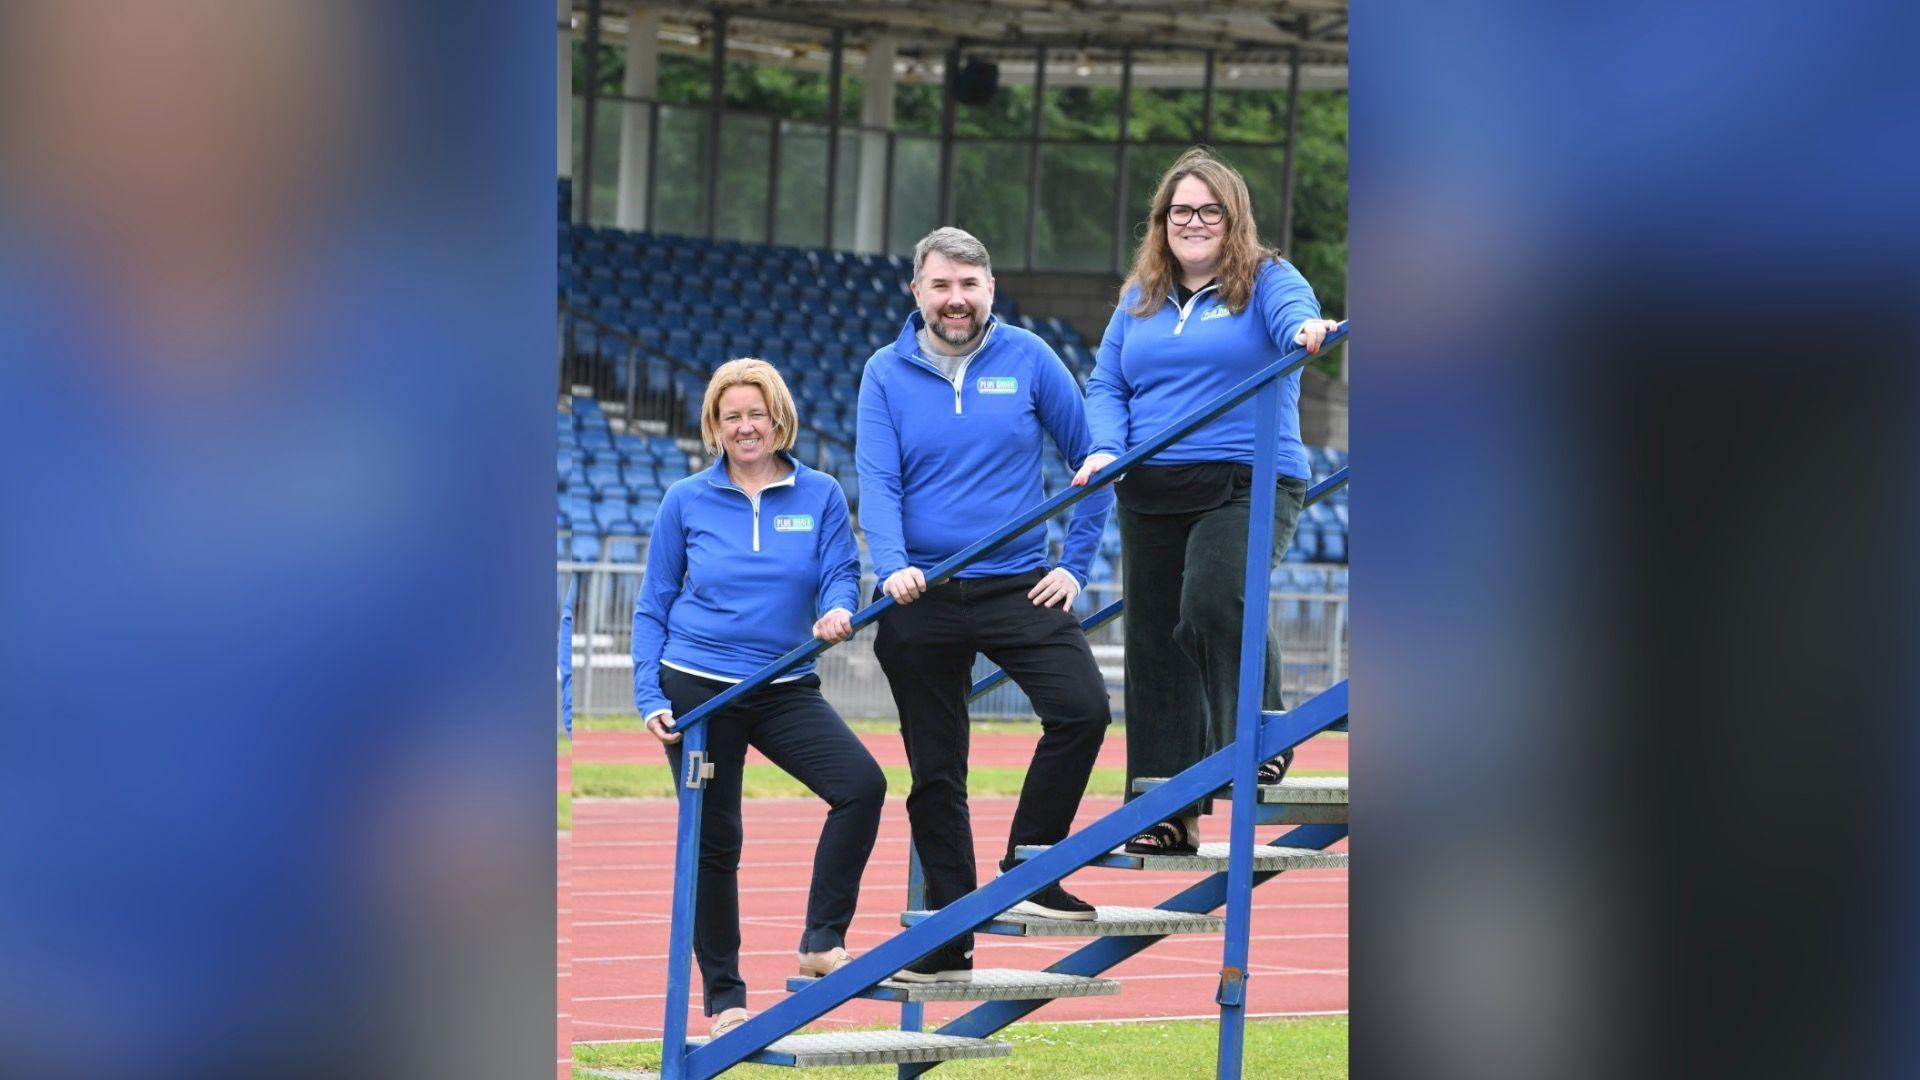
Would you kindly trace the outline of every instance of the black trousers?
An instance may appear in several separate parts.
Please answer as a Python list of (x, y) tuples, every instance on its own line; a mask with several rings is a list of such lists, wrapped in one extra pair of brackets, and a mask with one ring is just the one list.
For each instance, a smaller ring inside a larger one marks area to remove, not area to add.
[[(1233, 741), (1235, 737), (1247, 538), (1252, 498), (1243, 496), (1209, 510), (1185, 514), (1149, 515), (1118, 508), (1123, 557), (1127, 800), (1133, 799), (1132, 781), (1141, 777), (1170, 777)], [(1290, 546), (1307, 488), (1307, 482), (1282, 476), (1277, 484), (1269, 571)], [(1266, 641), (1264, 710), (1283, 709), (1279, 644), (1270, 630)], [(1211, 800), (1202, 799), (1170, 817), (1210, 812)]]
[[(882, 616), (874, 647), (897, 705), (913, 782), (907, 801), (912, 837), (924, 869), (929, 907), (938, 909), (975, 890), (977, 878), (967, 795), (969, 728), (967, 697), (976, 653), (998, 664), (1030, 698), (1044, 728), (1026, 777), (1009, 834), (1006, 857), (1019, 845), (1056, 843), (1068, 834), (1112, 716), (1105, 684), (1084, 634), (1070, 611), (1036, 606), (1026, 595), (1043, 574), (1038, 571), (1014, 576), (954, 580), (932, 588), (911, 604), (894, 606)], [(935, 955), (943, 968), (971, 967), (972, 936), (966, 934)]]
[[(694, 932), (696, 957), (703, 976), (706, 1015), (746, 1005), (747, 993), (737, 964), (740, 945), (738, 872), (743, 836), (741, 813), (742, 770), (748, 746), (755, 748), (827, 802), (830, 807), (816, 850), (800, 951), (819, 952), (842, 945), (856, 907), (861, 876), (873, 848), (887, 788), (881, 768), (820, 692), (817, 675), (754, 691), (708, 721), (707, 753), (714, 769), (703, 799)], [(677, 716), (682, 716), (729, 687), (725, 683), (662, 667), (660, 683)], [(681, 775), (681, 742), (665, 746), (677, 778)]]

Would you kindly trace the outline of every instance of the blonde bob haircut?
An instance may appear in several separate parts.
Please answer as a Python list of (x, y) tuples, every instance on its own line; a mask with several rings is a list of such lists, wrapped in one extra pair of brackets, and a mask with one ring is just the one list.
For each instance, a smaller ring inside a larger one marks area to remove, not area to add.
[(781, 375), (772, 364), (758, 358), (740, 358), (723, 363), (714, 373), (705, 391), (701, 416), (701, 437), (709, 453), (718, 455), (721, 450), (719, 427), (720, 399), (726, 390), (739, 386), (750, 386), (759, 390), (765, 401), (776, 436), (775, 450), (792, 450), (797, 434), (797, 413), (793, 398)]
[(1246, 182), (1236, 170), (1213, 155), (1207, 147), (1196, 146), (1183, 153), (1161, 178), (1151, 204), (1147, 231), (1139, 246), (1130, 273), (1119, 290), (1123, 302), (1130, 287), (1138, 286), (1139, 293), (1128, 313), (1139, 318), (1151, 317), (1167, 301), (1181, 270), (1166, 238), (1169, 211), (1175, 188), (1184, 177), (1193, 176), (1204, 182), (1225, 210), (1225, 228), (1217, 272), (1220, 298), (1235, 313), (1247, 309), (1258, 273), (1266, 262), (1282, 258), (1279, 252), (1261, 247)]

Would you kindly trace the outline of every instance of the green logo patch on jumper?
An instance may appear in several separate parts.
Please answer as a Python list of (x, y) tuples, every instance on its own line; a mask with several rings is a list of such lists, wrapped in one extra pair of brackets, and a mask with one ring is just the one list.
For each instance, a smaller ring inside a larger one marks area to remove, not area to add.
[(1012, 377), (983, 377), (977, 380), (977, 389), (980, 394), (1012, 394), (1018, 391), (1017, 379)]
[(777, 515), (774, 520), (774, 527), (777, 532), (801, 532), (814, 531), (814, 518), (810, 515)]
[(1232, 315), (1232, 310), (1224, 305), (1216, 305), (1202, 315), (1201, 321), (1205, 321), (1217, 318), (1228, 317)]

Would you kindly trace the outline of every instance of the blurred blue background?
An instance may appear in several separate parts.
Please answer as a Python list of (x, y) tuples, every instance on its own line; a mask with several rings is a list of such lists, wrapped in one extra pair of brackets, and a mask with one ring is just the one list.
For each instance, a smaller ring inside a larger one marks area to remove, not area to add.
[(1905, 796), (1915, 764), (1916, 483), (1915, 256), (1916, 102), (1907, 7), (1636, 4), (1578, 9), (1509, 3), (1430, 6), (1393, 1), (1355, 6), (1351, 219), (1354, 484), (1354, 773), (1366, 781), (1352, 823), (1370, 853), (1354, 867), (1354, 1074), (1483, 1077), (1914, 1075), (1915, 1039), (1915, 817)]
[(524, 359), (552, 346), (552, 9), (508, 4), (242, 4), (165, 0), (152, 5), (14, 5), (0, 15), (5, 193), (0, 212), (0, 431), (9, 465), (0, 472), (0, 768), (6, 855), (0, 889), (0, 1070), (6, 1076), (525, 1076), (546, 1074), (553, 1030), (552, 606), (543, 566), (550, 376)]

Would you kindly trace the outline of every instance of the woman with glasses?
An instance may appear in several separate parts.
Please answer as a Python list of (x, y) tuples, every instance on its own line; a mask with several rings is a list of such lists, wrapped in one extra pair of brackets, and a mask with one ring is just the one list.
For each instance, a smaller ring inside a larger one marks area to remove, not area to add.
[[(662, 743), (678, 778), (682, 735), (671, 727), (681, 717), (813, 637), (836, 643), (852, 635), (851, 613), (857, 606), (859, 561), (844, 492), (832, 477), (803, 466), (790, 455), (798, 431), (795, 404), (777, 369), (761, 359), (736, 359), (719, 367), (706, 390), (701, 415), (702, 439), (718, 459), (712, 468), (677, 481), (664, 496), (650, 540), (647, 564), (633, 619), (634, 690), (637, 710)], [(747, 990), (739, 971), (740, 934), (737, 877), (742, 843), (741, 801), (744, 759), (752, 746), (830, 805), (816, 850), (797, 964), (802, 975), (825, 976), (851, 960), (843, 945), (883, 807), (886, 783), (879, 766), (821, 693), (811, 662), (742, 697), (708, 721), (707, 755), (713, 771), (703, 799), (694, 936), (712, 1037), (717, 1038), (747, 1020)]]
[[(1087, 394), (1093, 448), (1072, 483), (1080, 485), (1119, 456), (1300, 345), (1314, 352), (1338, 323), (1324, 318), (1306, 280), (1276, 252), (1261, 248), (1243, 177), (1201, 147), (1184, 153), (1163, 176), (1151, 203), (1150, 222), (1100, 346)], [(1127, 472), (1116, 486), (1125, 604), (1125, 694), (1129, 800), (1137, 777), (1170, 777), (1234, 740), (1245, 564), (1254, 456), (1255, 402), (1250, 400)], [(1290, 543), (1311, 474), (1298, 423), (1298, 372), (1282, 381), (1272, 559), (1278, 560)], [(1139, 854), (1186, 854), (1198, 848), (1200, 814), (1211, 808), (1203, 799), (1133, 837), (1125, 849)], [(1281, 709), (1279, 647), (1270, 634), (1265, 649), (1265, 710)], [(1278, 783), (1291, 760), (1291, 751), (1260, 767), (1261, 783)]]

